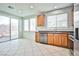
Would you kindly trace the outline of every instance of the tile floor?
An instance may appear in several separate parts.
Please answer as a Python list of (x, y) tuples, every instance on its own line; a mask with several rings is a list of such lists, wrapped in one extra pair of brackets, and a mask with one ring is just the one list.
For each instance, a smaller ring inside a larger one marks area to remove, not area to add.
[(60, 47), (52, 46), (38, 43), (34, 42), (34, 40), (24, 39), (15, 39), (17, 40), (7, 41), (9, 42), (0, 43), (0, 56), (69, 56), (70, 54), (70, 53), (69, 49), (64, 48)]

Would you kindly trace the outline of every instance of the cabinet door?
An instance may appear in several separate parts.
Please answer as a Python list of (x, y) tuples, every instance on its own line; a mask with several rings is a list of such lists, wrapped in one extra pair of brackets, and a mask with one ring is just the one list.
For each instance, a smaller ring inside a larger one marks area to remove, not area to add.
[(68, 48), (73, 49), (74, 49), (74, 42), (71, 40), (74, 40), (70, 37), (68, 37), (68, 46), (67, 44)]
[(53, 34), (49, 33), (48, 34), (48, 44), (53, 44), (53, 38), (54, 40)]
[(67, 34), (62, 34), (62, 46), (67, 47)]
[(61, 34), (54, 34), (54, 45), (61, 46)]
[(38, 15), (37, 18), (37, 26), (44, 26), (45, 20), (45, 16), (43, 15)]
[(37, 32), (35, 34), (35, 41), (38, 42), (40, 41), (40, 34), (41, 33)]

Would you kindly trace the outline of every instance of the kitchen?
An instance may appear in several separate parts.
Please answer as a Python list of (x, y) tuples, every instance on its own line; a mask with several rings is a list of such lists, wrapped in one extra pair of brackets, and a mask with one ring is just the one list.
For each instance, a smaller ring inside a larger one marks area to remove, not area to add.
[[(0, 55), (8, 56), (12, 55), (13, 56), (18, 56), (16, 55), (21, 56), (73, 56), (74, 54), (74, 5), (71, 3), (44, 3), (46, 4), (42, 3), (27, 3), (29, 4), (25, 3), (16, 3), (8, 4), (3, 3), (1, 4), (0, 5)], [(5, 30), (6, 28), (6, 32)], [(8, 54), (7, 52), (8, 50)]]
[(74, 13), (73, 15), (74, 10), (73, 5), (68, 7), (57, 9), (58, 10), (53, 10), (42, 13), (41, 12), (38, 16), (37, 14), (37, 32), (35, 34), (35, 40), (36, 42), (50, 45), (58, 46), (66, 48), (69, 48), (72, 56), (73, 54), (74, 56), (74, 18), (73, 17)]

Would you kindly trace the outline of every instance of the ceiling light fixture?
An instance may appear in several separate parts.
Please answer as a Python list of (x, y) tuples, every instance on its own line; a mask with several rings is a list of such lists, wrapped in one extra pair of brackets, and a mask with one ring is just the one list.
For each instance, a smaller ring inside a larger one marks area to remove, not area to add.
[(21, 9), (20, 11), (19, 9), (18, 13), (22, 13)]
[(57, 8), (57, 6), (54, 6), (54, 8)]
[(33, 4), (32, 6), (31, 4), (30, 8), (34, 8)]

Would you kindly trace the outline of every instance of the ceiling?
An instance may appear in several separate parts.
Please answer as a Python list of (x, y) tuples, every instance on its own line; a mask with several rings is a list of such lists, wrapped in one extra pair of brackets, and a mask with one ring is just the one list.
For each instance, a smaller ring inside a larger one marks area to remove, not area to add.
[[(69, 3), (0, 3), (0, 10), (14, 15), (22, 17), (27, 16), (34, 14), (36, 14), (40, 12), (52, 10), (56, 9), (61, 8), (67, 7), (73, 5)], [(8, 8), (8, 6), (14, 7), (12, 9)]]

